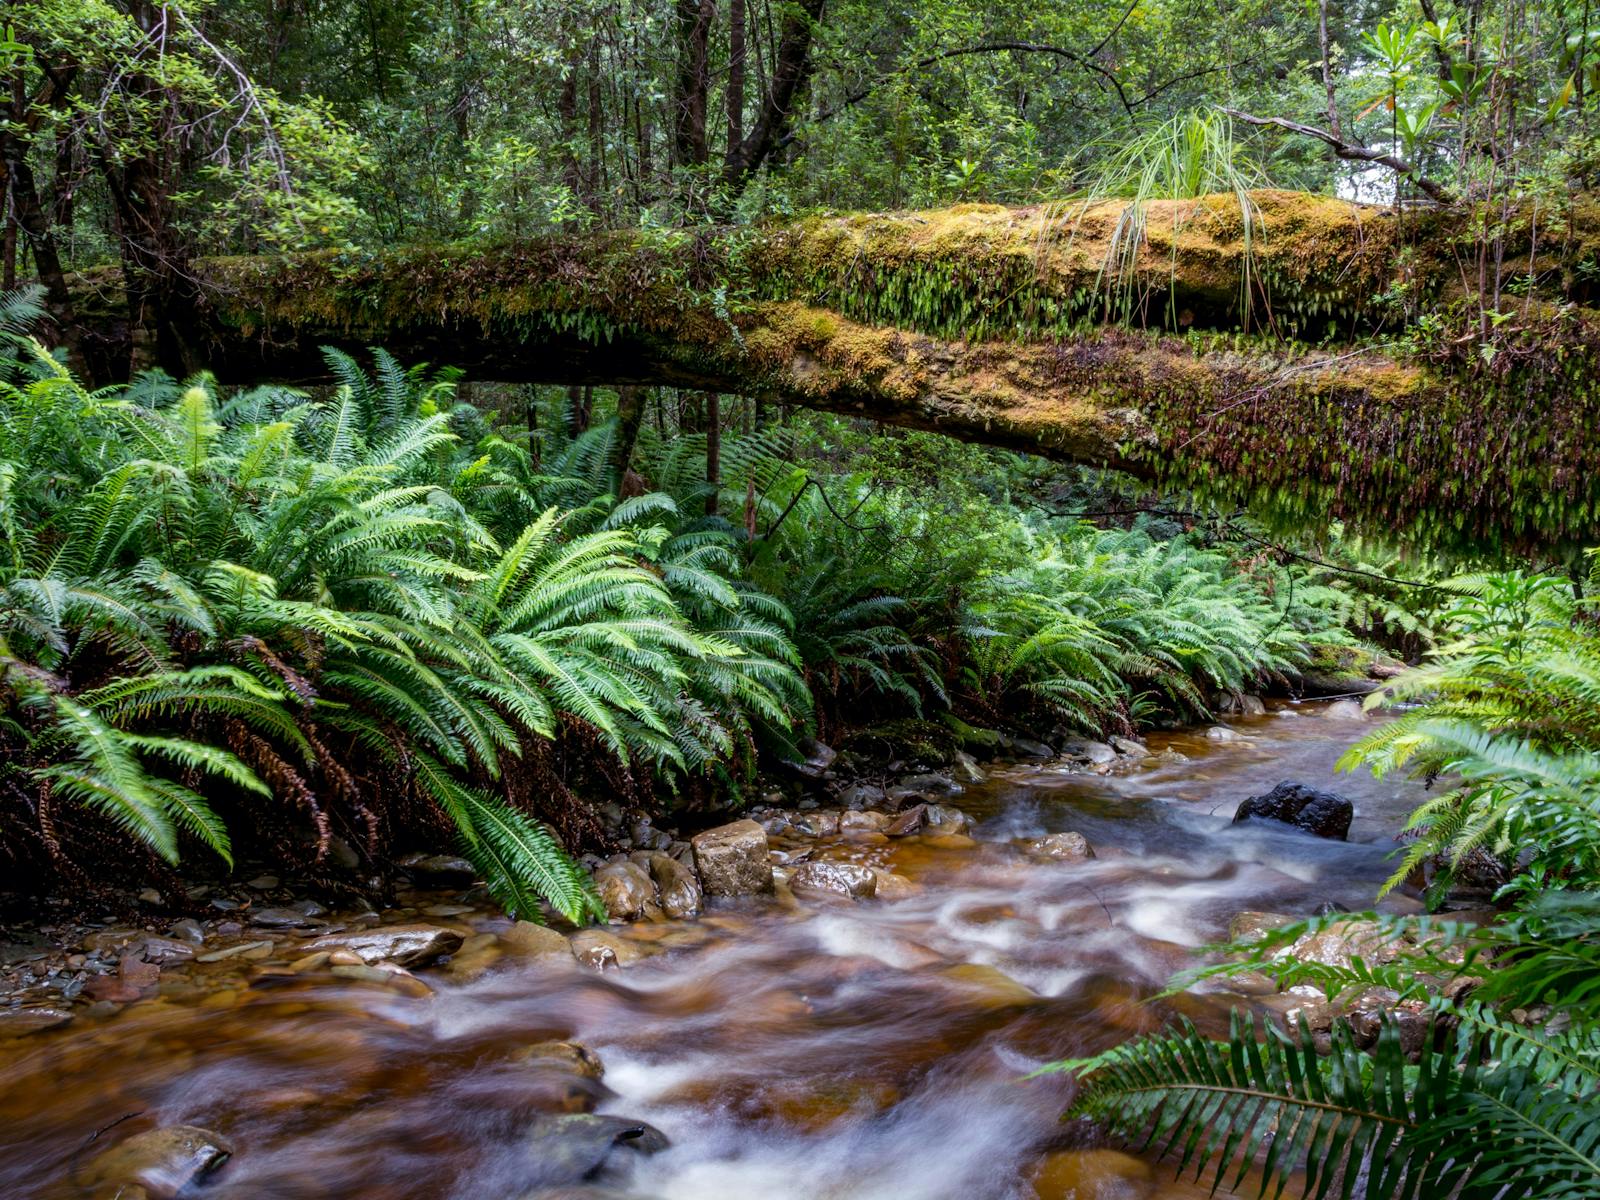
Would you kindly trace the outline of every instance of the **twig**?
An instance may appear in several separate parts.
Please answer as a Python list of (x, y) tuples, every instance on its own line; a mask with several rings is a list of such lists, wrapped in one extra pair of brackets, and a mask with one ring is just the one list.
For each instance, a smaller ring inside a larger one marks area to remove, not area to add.
[(1400, 174), (1410, 177), (1422, 191), (1439, 204), (1447, 205), (1454, 203), (1455, 197), (1441, 184), (1420, 174), (1415, 166), (1392, 154), (1349, 142), (1330, 131), (1280, 117), (1261, 117), (1223, 106), (1220, 111), (1234, 118), (1255, 126), (1279, 128), (1321, 141), (1329, 147), (1337, 158), (1352, 161), (1367, 162), (1388, 167)]

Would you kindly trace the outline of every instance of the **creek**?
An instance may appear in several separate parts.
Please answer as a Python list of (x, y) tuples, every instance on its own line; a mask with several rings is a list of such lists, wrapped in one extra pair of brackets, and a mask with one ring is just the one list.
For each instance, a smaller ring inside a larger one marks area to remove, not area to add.
[[(1099, 776), (1046, 763), (998, 765), (951, 802), (973, 818), (972, 838), (826, 839), (808, 845), (822, 856), (889, 867), (917, 885), (893, 903), (734, 902), (699, 919), (615, 928), (647, 955), (615, 971), (507, 953), (471, 971), (420, 969), (433, 994), (410, 995), (355, 979), (270, 972), (293, 948), (165, 969), (159, 994), (101, 1018), (0, 1043), (0, 1196), (79, 1196), (68, 1181), (85, 1157), (131, 1130), (187, 1123), (222, 1132), (237, 1153), (196, 1195), (224, 1200), (511, 1200), (612, 1195), (660, 1200), (1090, 1200), (1205, 1196), (1205, 1189), (1173, 1181), (1172, 1168), (1097, 1149), (1087, 1130), (1057, 1120), (1071, 1093), (1064, 1077), (1022, 1078), (1048, 1060), (1095, 1052), (1182, 1013), (1215, 1033), (1238, 998), (1213, 990), (1146, 1002), (1242, 909), (1309, 915), (1326, 903), (1364, 908), (1387, 871), (1392, 835), (1419, 796), (1415, 785), (1333, 773), (1334, 760), (1364, 728), (1307, 705), (1232, 722), (1236, 740), (1211, 740), (1201, 731), (1151, 736), (1152, 757)], [(528, 1148), (526, 1129), (541, 1111), (592, 1107), (654, 1124), (673, 1144), (653, 1157), (631, 1153), (605, 1189), (539, 1191), (551, 1180)], [(1324, 841), (1272, 823), (1230, 824), (1237, 803), (1286, 779), (1341, 791), (1357, 808), (1349, 843)], [(548, 1039), (576, 1040), (605, 1063), (599, 1083), (531, 1068), (518, 1050)], [(1014, 841), (1069, 829), (1085, 834), (1099, 856), (1088, 862), (1053, 862), (1025, 854)], [(437, 895), (419, 897), (470, 936), (503, 929), (505, 918)]]

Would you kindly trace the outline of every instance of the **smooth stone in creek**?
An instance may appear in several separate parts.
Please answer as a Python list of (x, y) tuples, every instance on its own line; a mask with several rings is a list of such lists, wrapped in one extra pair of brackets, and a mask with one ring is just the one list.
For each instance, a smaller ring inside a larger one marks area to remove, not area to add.
[(927, 806), (926, 821), (928, 834), (938, 834), (965, 833), (971, 828), (972, 823), (969, 817), (963, 812), (953, 807), (933, 804)]
[(1055, 752), (1049, 745), (1030, 739), (1017, 737), (1010, 739), (1010, 750), (1021, 758), (1045, 760), (1055, 757)]
[(378, 965), (334, 965), (329, 968), (331, 974), (335, 977), (379, 985), (413, 998), (427, 998), (433, 994), (432, 989), (424, 982), (403, 968), (389, 963)]
[(791, 891), (798, 897), (841, 897), (849, 899), (866, 899), (876, 895), (877, 877), (871, 868), (857, 864), (825, 861), (814, 861), (801, 864), (790, 876), (788, 882)]
[(1360, 722), (1366, 719), (1365, 711), (1361, 702), (1353, 699), (1342, 699), (1327, 705), (1322, 711), (1322, 715), (1326, 720), (1345, 722)]
[(955, 754), (955, 761), (954, 772), (964, 782), (973, 784), (982, 783), (987, 780), (987, 775), (972, 756), (964, 751), (957, 750)]
[(1109, 740), (1111, 745), (1117, 752), (1126, 757), (1137, 759), (1149, 757), (1151, 752), (1145, 745), (1131, 738), (1118, 735), (1113, 735)]
[(1222, 725), (1215, 725), (1208, 728), (1205, 732), (1205, 737), (1212, 742), (1229, 743), (1239, 741), (1241, 736), (1229, 727)]
[(839, 832), (847, 834), (857, 832), (870, 832), (883, 833), (895, 819), (885, 813), (872, 810), (842, 812), (839, 819)]
[(842, 790), (838, 796), (838, 803), (842, 809), (857, 810), (871, 808), (885, 803), (887, 796), (883, 788), (865, 783), (856, 783)]
[(48, 1007), (32, 1008), (0, 1008), (0, 1039), (25, 1036), (62, 1026), (73, 1020), (73, 1014), (65, 1009)]
[(826, 776), (833, 763), (837, 758), (837, 752), (830, 747), (814, 739), (807, 738), (800, 742), (799, 748), (805, 757), (803, 761), (793, 765), (794, 771), (808, 778), (820, 779)]
[(401, 859), (400, 864), (414, 879), (438, 886), (472, 883), (476, 879), (477, 869), (468, 859), (451, 855), (430, 855), (414, 854)]
[(142, 1189), (154, 1200), (171, 1200), (220, 1167), (234, 1153), (231, 1145), (221, 1136), (200, 1127), (184, 1125), (158, 1129), (129, 1137), (92, 1158), (76, 1175), (81, 1185), (91, 1189)]
[(581, 964), (596, 970), (616, 969), (648, 956), (650, 952), (641, 945), (629, 939), (624, 939), (603, 930), (585, 929), (573, 934), (569, 940), (570, 954)]
[(1285, 914), (1246, 910), (1235, 915), (1230, 922), (1228, 929), (1228, 940), (1235, 942), (1252, 942), (1259, 941), (1269, 932), (1295, 922), (1298, 918)]
[(202, 944), (205, 939), (205, 933), (199, 922), (191, 918), (183, 918), (173, 923), (168, 931), (168, 935), (171, 939), (178, 940), (194, 945)]
[(552, 958), (570, 961), (572, 954), (571, 946), (564, 935), (546, 926), (531, 921), (517, 921), (509, 928), (499, 933), (499, 941), (510, 953), (535, 958)]
[(1349, 800), (1339, 795), (1284, 780), (1268, 793), (1248, 798), (1239, 805), (1234, 818), (1235, 824), (1251, 820), (1270, 820), (1294, 826), (1319, 837), (1341, 841), (1347, 839), (1353, 816), (1353, 806)]
[(695, 864), (705, 894), (714, 897), (731, 897), (773, 892), (773, 883), (766, 832), (754, 820), (744, 819), (702, 832), (691, 839)]
[(607, 863), (594, 872), (594, 879), (599, 896), (610, 920), (623, 922), (636, 920), (645, 915), (646, 907), (657, 902), (657, 890), (649, 872), (633, 861), (622, 860)]
[(242, 943), (201, 954), (196, 957), (195, 961), (199, 963), (208, 963), (220, 961), (245, 955), (261, 949), (270, 950), (274, 944), (269, 941), (254, 941)]
[(907, 877), (880, 867), (871, 868), (876, 878), (874, 894), (875, 899), (886, 902), (893, 902), (907, 899), (918, 894), (921, 890), (920, 886)]
[(885, 827), (884, 831), (890, 838), (910, 836), (920, 833), (928, 823), (928, 804), (917, 804), (901, 812)]
[(671, 1142), (662, 1132), (645, 1122), (618, 1116), (562, 1113), (541, 1115), (532, 1121), (522, 1139), (522, 1145), (528, 1156), (532, 1182), (546, 1186), (589, 1181), (601, 1177), (608, 1167), (632, 1155), (652, 1155), (668, 1148)]
[(271, 890), (277, 888), (280, 882), (278, 877), (271, 875), (261, 875), (246, 882), (245, 886), (257, 890)]
[(1368, 966), (1394, 961), (1406, 948), (1397, 940), (1386, 940), (1377, 924), (1371, 921), (1353, 919), (1336, 921), (1320, 932), (1305, 935), (1277, 955), (1281, 958), (1291, 958), (1304, 962), (1314, 962), (1338, 968), (1349, 968), (1357, 956)]
[(346, 950), (357, 955), (367, 964), (388, 961), (404, 967), (423, 966), (460, 948), (464, 935), (454, 930), (422, 924), (383, 926), (364, 931), (329, 935), (313, 940), (304, 947), (306, 952)]
[(560, 1070), (588, 1079), (599, 1080), (604, 1076), (604, 1066), (598, 1055), (583, 1044), (571, 1041), (550, 1040), (519, 1047), (509, 1055), (509, 1060), (540, 1068)]
[(1029, 1181), (1037, 1200), (1149, 1200), (1156, 1195), (1156, 1181), (1152, 1168), (1141, 1160), (1114, 1150), (1094, 1149), (1057, 1152), (1048, 1156), (1035, 1167)]
[(1062, 756), (1096, 765), (1113, 763), (1116, 759), (1117, 753), (1113, 746), (1104, 742), (1074, 737), (1064, 744), (1061, 751)]
[(1269, 1012), (1277, 1016), (1282, 1027), (1292, 1033), (1298, 1030), (1302, 1020), (1312, 1032), (1327, 1032), (1331, 1027), (1334, 1016), (1334, 1007), (1321, 989), (1308, 985), (1296, 985), (1280, 993), (1257, 998), (1256, 1002)]
[(271, 907), (252, 911), (248, 917), (251, 924), (263, 928), (291, 929), (323, 926), (325, 922), (315, 919), (314, 915), (289, 907)]
[(984, 1008), (995, 1008), (1033, 1003), (1040, 998), (1034, 991), (997, 968), (986, 964), (966, 963), (940, 970), (939, 975), (958, 984), (973, 1002)]
[(1096, 853), (1081, 833), (1068, 831), (1051, 834), (1029, 841), (1025, 846), (1030, 852), (1060, 861), (1081, 861), (1094, 858)]
[(699, 916), (703, 903), (700, 883), (693, 870), (683, 862), (661, 853), (651, 853), (647, 863), (650, 874), (656, 885), (660, 904), (666, 915), (673, 920), (684, 920)]

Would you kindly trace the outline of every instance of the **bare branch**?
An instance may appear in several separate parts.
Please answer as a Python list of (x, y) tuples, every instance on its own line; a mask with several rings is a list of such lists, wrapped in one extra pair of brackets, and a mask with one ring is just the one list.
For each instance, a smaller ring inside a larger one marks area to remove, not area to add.
[(1279, 128), (1321, 141), (1340, 159), (1364, 162), (1385, 166), (1412, 179), (1421, 190), (1438, 204), (1452, 204), (1456, 198), (1441, 184), (1420, 174), (1415, 166), (1394, 155), (1346, 141), (1327, 130), (1279, 117), (1261, 117), (1223, 106), (1221, 111), (1234, 118), (1256, 126)]

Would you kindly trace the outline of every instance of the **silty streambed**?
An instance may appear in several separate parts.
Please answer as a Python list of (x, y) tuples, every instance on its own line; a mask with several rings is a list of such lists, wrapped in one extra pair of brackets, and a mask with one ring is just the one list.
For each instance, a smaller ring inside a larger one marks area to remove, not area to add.
[[(0, 1044), (0, 1197), (73, 1197), (73, 1167), (129, 1131), (189, 1123), (225, 1134), (237, 1155), (196, 1194), (226, 1199), (453, 1200), (614, 1195), (662, 1200), (998, 1200), (1077, 1197), (1204, 1196), (1163, 1165), (1143, 1184), (1124, 1158), (1090, 1155), (1038, 1192), (1027, 1180), (1051, 1152), (1083, 1144), (1083, 1131), (1057, 1122), (1069, 1087), (1061, 1077), (1021, 1080), (1044, 1061), (1094, 1052), (1181, 1013), (1218, 1032), (1234, 998), (1214, 993), (1141, 1004), (1245, 908), (1309, 914), (1328, 901), (1360, 909), (1386, 874), (1391, 834), (1420, 795), (1414, 785), (1332, 772), (1335, 759), (1363, 728), (1307, 707), (1234, 722), (1240, 741), (1216, 742), (1200, 733), (1152, 736), (1150, 760), (1107, 776), (1067, 773), (1050, 764), (1000, 766), (954, 801), (976, 821), (974, 847), (910, 838), (877, 845), (825, 838), (824, 855), (890, 867), (919, 885), (905, 900), (784, 907), (774, 900), (727, 906), (698, 921), (618, 928), (653, 954), (611, 972), (508, 954), (471, 980), (438, 969), (419, 972), (436, 990), (422, 998), (323, 974), (260, 977), (261, 966), (236, 959), (164, 971), (161, 994), (106, 1017)], [(542, 1192), (564, 1169), (529, 1148), (528, 1129), (542, 1112), (591, 1104), (516, 1056), (519, 1049), (548, 1038), (581, 1041), (605, 1062), (598, 1110), (651, 1122), (673, 1141), (658, 1155), (613, 1154), (624, 1166), (597, 1191)], [(1238, 801), (1286, 779), (1339, 789), (1358, 809), (1348, 845), (1267, 824), (1229, 825)], [(1011, 840), (1068, 829), (1086, 834), (1099, 858), (1059, 864), (1024, 855)], [(504, 928), (505, 920), (480, 911), (453, 917), (466, 933)]]

